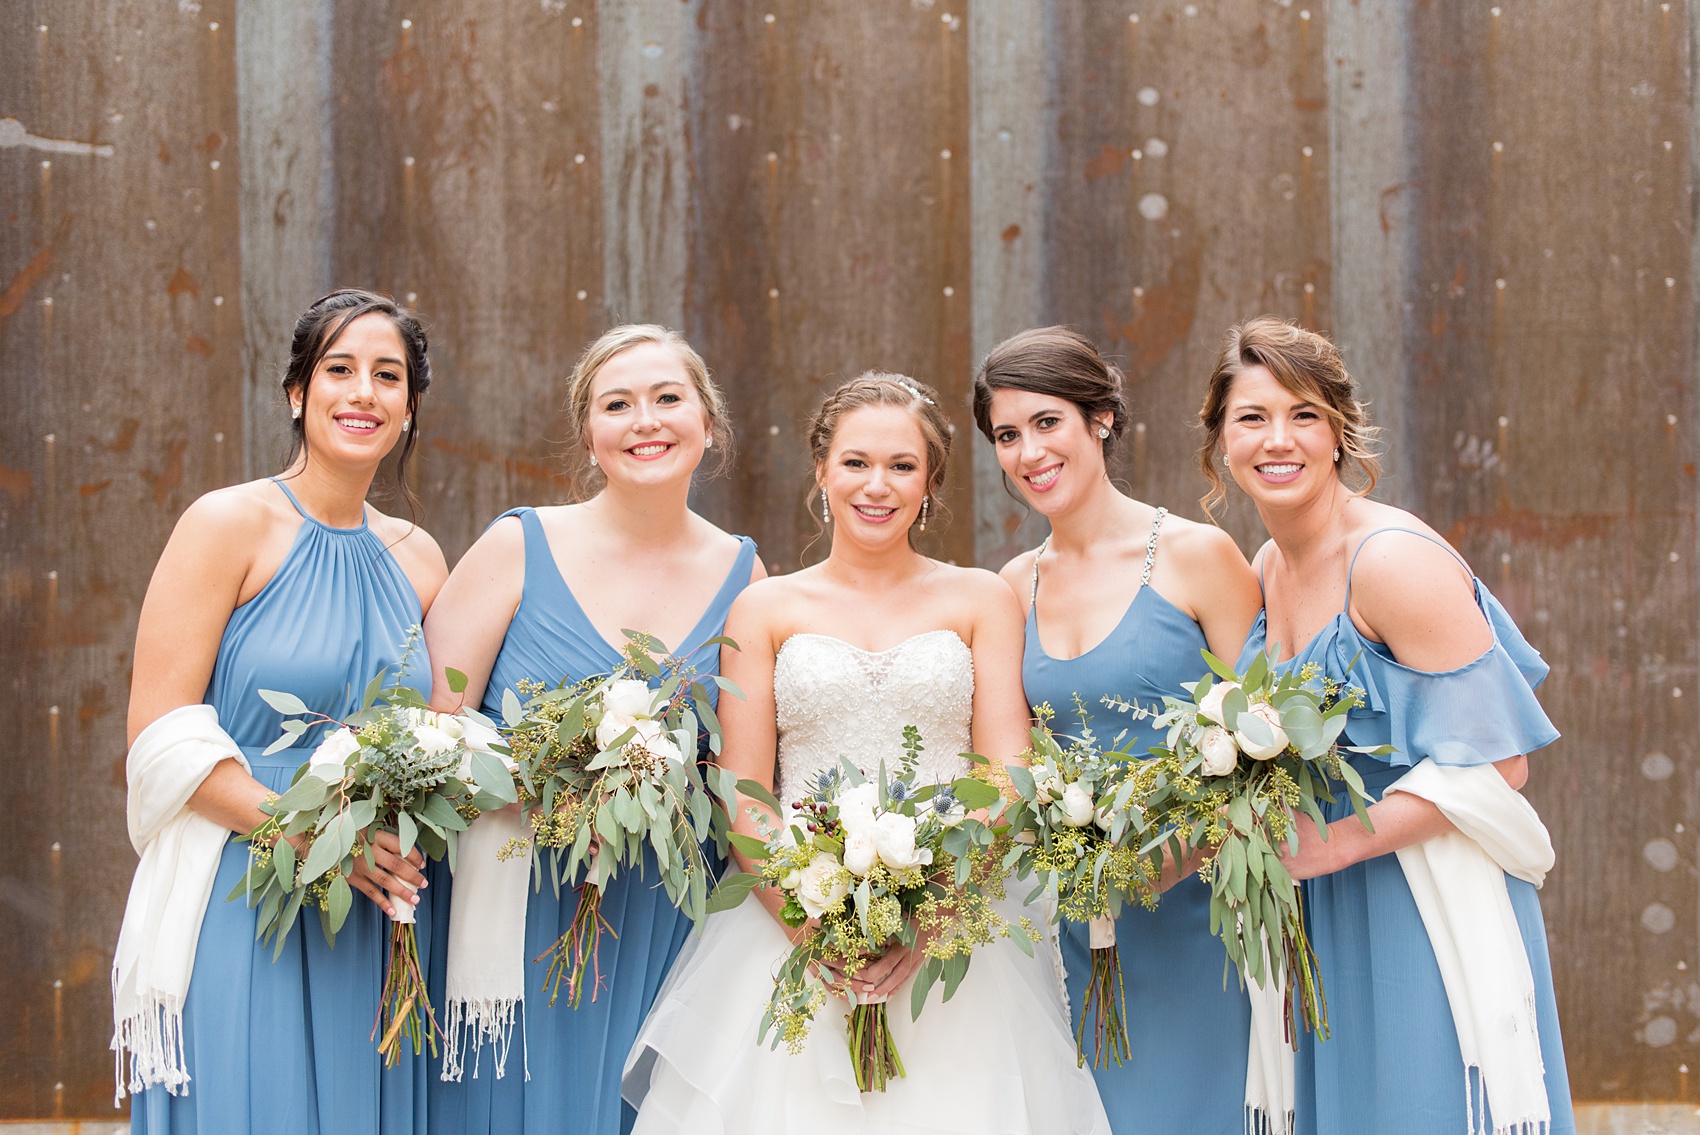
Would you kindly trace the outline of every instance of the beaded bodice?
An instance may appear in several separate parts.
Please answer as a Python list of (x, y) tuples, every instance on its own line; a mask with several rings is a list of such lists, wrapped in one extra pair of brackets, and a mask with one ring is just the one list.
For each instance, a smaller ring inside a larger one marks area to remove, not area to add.
[(820, 772), (838, 766), (840, 757), (847, 757), (866, 773), (875, 772), (882, 757), (890, 768), (901, 758), (903, 729), (911, 724), (920, 731), (924, 747), (918, 768), (921, 783), (942, 783), (964, 774), (969, 764), (958, 755), (970, 750), (974, 674), (971, 650), (954, 631), (941, 629), (917, 634), (884, 651), (870, 652), (831, 636), (797, 633), (783, 642), (775, 662), (774, 678), (779, 760), (779, 799), (787, 805), (803, 797)]

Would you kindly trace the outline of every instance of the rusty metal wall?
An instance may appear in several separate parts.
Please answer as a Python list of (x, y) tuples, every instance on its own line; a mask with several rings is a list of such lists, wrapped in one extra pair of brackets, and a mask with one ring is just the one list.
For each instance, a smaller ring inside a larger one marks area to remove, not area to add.
[[(996, 566), (1043, 531), (1010, 497), (966, 410), (972, 365), (1005, 334), (1045, 321), (1079, 325), (1126, 366), (1136, 422), (1117, 471), (1138, 495), (1197, 516), (1191, 420), (1221, 330), (1241, 316), (1272, 310), (1336, 334), (1389, 434), (1388, 499), (1414, 507), (1455, 539), (1555, 666), (1544, 699), (1566, 738), (1537, 760), (1531, 791), (1561, 849), (1544, 898), (1577, 1098), (1684, 1101), (1700, 1043), (1700, 766), (1695, 759), (1696, 597), (1692, 18), (1688, 6), (1626, 0), (1447, 5), (1419, 1), (893, 0), (830, 7), (799, 0), (336, 0), (61, 3), (18, 0), (0, 9), (0, 446), (0, 645), (13, 677), (0, 841), (2, 1118), (110, 1116), (106, 966), (133, 860), (122, 827), (123, 718), (136, 607), (173, 519), (199, 491), (275, 469), (282, 438), (276, 381), (294, 314), (328, 287), (354, 282), (408, 297), (431, 320), (435, 374), (415, 477), (428, 525), (453, 560), (503, 508), (562, 497), (562, 384), (583, 344), (616, 320), (656, 320), (684, 329), (726, 386), (740, 436), (736, 470), (697, 491), (706, 515), (757, 537), (770, 568), (792, 570), (810, 550), (805, 419), (824, 387), (870, 366), (904, 370), (941, 388), (958, 427), (945, 530), (927, 536), (934, 554)], [(1224, 521), (1249, 551), (1262, 533), (1242, 499)]]

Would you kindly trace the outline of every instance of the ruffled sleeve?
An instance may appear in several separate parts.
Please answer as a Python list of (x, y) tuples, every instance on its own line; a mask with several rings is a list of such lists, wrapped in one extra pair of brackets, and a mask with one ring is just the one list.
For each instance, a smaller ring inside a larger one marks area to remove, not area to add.
[(1501, 604), (1477, 580), (1477, 600), (1494, 633), (1494, 643), (1483, 655), (1461, 668), (1436, 672), (1417, 670), (1398, 664), (1384, 646), (1364, 640), (1348, 618), (1340, 619), (1323, 661), (1326, 674), (1363, 689), (1364, 704), (1350, 712), (1345, 740), (1368, 748), (1390, 743), (1396, 751), (1381, 759), (1394, 767), (1412, 767), (1427, 757), (1442, 766), (1464, 767), (1485, 764), (1525, 754), (1550, 744), (1560, 737), (1533, 692), (1550, 669), (1523, 636)]

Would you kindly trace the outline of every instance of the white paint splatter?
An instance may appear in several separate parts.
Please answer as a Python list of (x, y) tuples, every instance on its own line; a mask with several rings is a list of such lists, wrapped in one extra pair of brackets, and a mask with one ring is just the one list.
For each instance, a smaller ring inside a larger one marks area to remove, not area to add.
[(95, 144), (84, 142), (46, 138), (30, 134), (19, 120), (11, 118), (0, 118), (0, 149), (19, 146), (44, 152), (74, 154), (87, 154), (103, 157), (112, 157), (116, 148), (110, 144)]
[(1670, 931), (1675, 926), (1675, 913), (1667, 906), (1658, 902), (1652, 902), (1645, 907), (1640, 918), (1642, 926), (1652, 934), (1662, 934)]
[(1139, 103), (1148, 107), (1156, 106), (1161, 98), (1157, 88), (1146, 86), (1137, 92), (1136, 98)]
[(1139, 212), (1145, 219), (1154, 221), (1160, 220), (1167, 215), (1169, 205), (1164, 195), (1157, 193), (1148, 193), (1141, 197), (1137, 207)]
[(1674, 844), (1668, 839), (1658, 837), (1646, 842), (1642, 851), (1643, 857), (1650, 866), (1661, 872), (1668, 872), (1677, 865), (1678, 853)]
[(1644, 1042), (1651, 1047), (1664, 1047), (1674, 1042), (1677, 1034), (1677, 1026), (1674, 1020), (1668, 1017), (1661, 1016), (1650, 1020), (1642, 1030)]
[(1151, 137), (1146, 142), (1143, 148), (1145, 153), (1154, 158), (1160, 158), (1166, 156), (1169, 147), (1165, 141), (1156, 137)]

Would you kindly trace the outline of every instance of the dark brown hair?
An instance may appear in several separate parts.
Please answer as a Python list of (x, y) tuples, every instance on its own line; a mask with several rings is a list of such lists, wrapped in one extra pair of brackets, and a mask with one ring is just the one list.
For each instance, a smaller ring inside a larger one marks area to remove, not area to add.
[[(403, 435), (395, 473), (396, 484), (412, 511), (420, 506), (406, 479), (407, 464), (423, 430), (417, 409), (432, 380), (426, 330), (415, 313), (386, 295), (359, 289), (339, 289), (315, 301), (295, 322), (289, 359), (281, 384), (286, 399), (298, 392), (305, 406), (307, 390), (318, 365), (347, 328), (364, 315), (376, 313), (386, 316), (395, 327), (404, 346), (407, 387), (407, 413), (412, 425)], [(291, 420), (291, 445), (284, 467), (289, 467), (308, 447), (302, 418)]]
[(1101, 441), (1106, 463), (1126, 428), (1128, 418), (1122, 373), (1102, 356), (1092, 341), (1082, 334), (1062, 325), (1025, 330), (1003, 341), (989, 352), (973, 381), (973, 410), (976, 426), (992, 442), (991, 401), (996, 390), (1010, 389), (1058, 397), (1074, 405), (1092, 429), (1108, 414), (1110, 435)]
[(1372, 491), (1382, 471), (1373, 446), (1380, 431), (1369, 422), (1364, 404), (1356, 396), (1355, 385), (1330, 339), (1269, 314), (1240, 322), (1227, 330), (1198, 416), (1205, 435), (1199, 453), (1200, 469), (1212, 488), (1200, 501), (1208, 515), (1226, 496), (1226, 486), (1216, 461), (1224, 426), (1227, 401), (1235, 378), (1253, 366), (1264, 366), (1287, 391), (1313, 401), (1329, 419), (1341, 455), (1339, 472), (1349, 464), (1355, 466), (1362, 482), (1352, 490), (1361, 495)]

